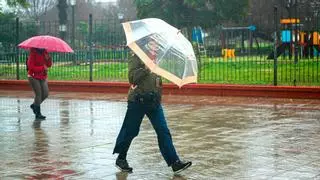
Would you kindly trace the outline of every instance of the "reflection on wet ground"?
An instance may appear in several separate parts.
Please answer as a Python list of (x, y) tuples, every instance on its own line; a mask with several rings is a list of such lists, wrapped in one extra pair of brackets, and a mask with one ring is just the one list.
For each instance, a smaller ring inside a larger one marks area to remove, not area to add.
[(112, 155), (114, 143), (122, 122), (126, 108), (125, 94), (112, 94), (62, 93), (52, 92), (50, 97), (42, 106), (43, 114), (48, 117), (44, 122), (34, 121), (34, 117), (29, 106), (32, 101), (32, 94), (28, 92), (16, 92), (0, 91), (0, 179), (116, 179), (120, 180), (133, 179), (172, 179), (176, 180), (193, 179), (320, 179), (320, 100), (248, 98), (224, 97), (193, 97), (166, 95), (164, 99), (164, 107), (170, 129), (178, 152), (182, 159), (193, 160), (193, 166), (179, 175), (174, 175), (162, 158), (158, 149), (156, 135), (147, 119), (143, 122), (139, 136), (135, 139), (129, 152), (128, 159), (134, 170), (132, 174), (121, 173), (113, 166), (116, 156)]

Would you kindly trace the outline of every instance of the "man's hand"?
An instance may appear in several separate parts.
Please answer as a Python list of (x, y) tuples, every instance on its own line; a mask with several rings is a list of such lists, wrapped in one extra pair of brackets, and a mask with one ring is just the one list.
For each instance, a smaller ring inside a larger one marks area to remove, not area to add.
[(47, 51), (46, 53), (45, 51), (44, 56), (44, 57), (46, 61), (50, 59), (50, 56)]
[(132, 88), (130, 89), (134, 89), (133, 90), (137, 88), (137, 85), (133, 84), (132, 83), (130, 87)]

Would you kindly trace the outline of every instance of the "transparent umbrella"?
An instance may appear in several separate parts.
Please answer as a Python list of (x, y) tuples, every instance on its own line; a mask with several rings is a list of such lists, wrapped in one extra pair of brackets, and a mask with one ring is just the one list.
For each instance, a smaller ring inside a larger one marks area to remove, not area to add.
[(172, 26), (160, 19), (152, 18), (148, 18), (148, 19), (126, 22), (122, 24), (126, 35), (127, 44), (133, 51), (145, 64), (153, 72), (167, 79), (180, 87), (189, 83), (197, 83), (197, 74), (198, 70), (197, 66), (197, 62), (193, 48), (191, 44), (178, 29)]

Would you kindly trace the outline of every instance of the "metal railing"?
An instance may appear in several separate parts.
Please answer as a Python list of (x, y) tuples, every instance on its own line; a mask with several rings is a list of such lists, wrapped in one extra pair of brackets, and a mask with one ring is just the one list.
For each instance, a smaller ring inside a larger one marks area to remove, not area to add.
[[(274, 45), (272, 38), (266, 38), (271, 36), (247, 27), (233, 28), (217, 28), (215, 27), (207, 30), (207, 35), (205, 43), (193, 42), (197, 56), (199, 70), (198, 79), (199, 83), (253, 84), (270, 85), (299, 85), (320, 86), (319, 46), (315, 45), (307, 47), (299, 46), (297, 56), (299, 56), (298, 60), (295, 59), (291, 49), (292, 44), (285, 45), (277, 44), (276, 46), (281, 54), (275, 62), (273, 56), (278, 53), (273, 53)], [(79, 21), (75, 22), (73, 26), (67, 24), (67, 31), (65, 34), (64, 40), (71, 44), (76, 53), (73, 54), (51, 53), (54, 63), (53, 67), (49, 71), (49, 80), (61, 80), (104, 81), (127, 81), (127, 62), (129, 50), (125, 46), (125, 36), (119, 19), (95, 20), (89, 17), (89, 20)], [(40, 34), (47, 34), (55, 36), (59, 36), (59, 26), (58, 22), (21, 22), (17, 19), (16, 21), (0, 26), (0, 36), (9, 36), (6, 40), (1, 39), (0, 54), (0, 79), (26, 79), (26, 71), (25, 62), (28, 55), (27, 51), (16, 48), (18, 43), (30, 37)], [(279, 36), (281, 30), (276, 30)], [(319, 29), (315, 29), (314, 32), (319, 32)], [(275, 67), (277, 67), (277, 72), (275, 75)]]

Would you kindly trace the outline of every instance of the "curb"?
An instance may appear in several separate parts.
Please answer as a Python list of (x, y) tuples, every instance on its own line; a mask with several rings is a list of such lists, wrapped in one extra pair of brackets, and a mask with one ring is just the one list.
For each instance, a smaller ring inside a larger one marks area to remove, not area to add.
[[(215, 96), (231, 96), (254, 97), (290, 98), (316, 99), (320, 99), (320, 86), (271, 86), (263, 85), (265, 86), (251, 85), (239, 85), (217, 84), (190, 84), (186, 85), (179, 89), (178, 87), (173, 84), (163, 84), (163, 94), (182, 95), (188, 95)], [(128, 93), (129, 84), (125, 82), (100, 82), (78, 81), (49, 81), (49, 87), (50, 91), (67, 92), (81, 92), (104, 93)], [(30, 91), (31, 89), (29, 85), (27, 80), (0, 80), (0, 90), (23, 90)]]

